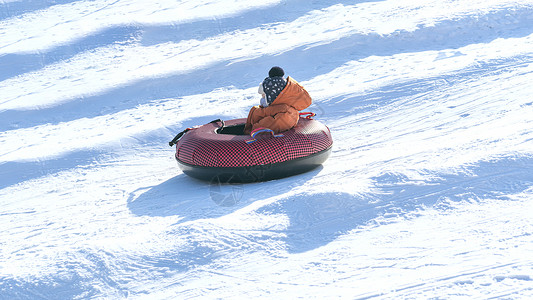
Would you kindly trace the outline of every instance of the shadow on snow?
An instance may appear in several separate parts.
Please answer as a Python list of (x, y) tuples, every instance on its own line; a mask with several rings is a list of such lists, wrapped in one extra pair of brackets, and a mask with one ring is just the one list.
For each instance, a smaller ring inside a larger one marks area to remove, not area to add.
[(271, 204), (261, 208), (257, 212), (261, 214), (283, 214), (289, 217), (290, 224), (286, 230), (284, 239), (289, 252), (296, 253), (305, 252), (326, 245), (342, 235), (360, 226), (383, 222), (383, 218), (397, 217), (402, 218), (409, 217), (409, 213), (429, 207), (446, 210), (450, 208), (450, 204), (462, 201), (475, 202), (485, 199), (494, 199), (509, 200), (508, 195), (519, 193), (533, 186), (533, 156), (523, 158), (505, 158), (497, 161), (481, 162), (469, 168), (467, 173), (457, 174), (439, 174), (439, 179), (428, 182), (411, 182), (404, 175), (387, 173), (378, 177), (372, 178), (379, 193), (360, 196), (354, 196), (341, 192), (294, 196)]
[(211, 181), (203, 181), (192, 178), (183, 173), (155, 186), (144, 187), (130, 193), (127, 203), (131, 212), (139, 216), (161, 217), (176, 216), (182, 217), (178, 224), (184, 223), (201, 219), (217, 218), (232, 213), (256, 200), (272, 197), (288, 192), (296, 185), (300, 185), (314, 177), (323, 167), (321, 166), (311, 171), (283, 179), (255, 183), (237, 184), (221, 183), (215, 180)]
[(39, 0), (19, 0), (11, 2), (4, 3), (0, 3), (0, 21), (10, 18), (40, 10), (46, 9), (50, 7), (55, 5), (66, 4), (76, 2), (80, 0), (53, 0), (49, 1)]
[[(0, 189), (26, 181), (45, 176), (73, 169), (85, 169), (98, 168), (99, 163), (106, 163), (116, 155), (118, 148), (125, 148), (131, 150), (130, 154), (141, 153), (147, 151), (155, 151), (152, 149), (162, 149), (162, 151), (167, 152), (169, 157), (173, 157), (176, 148), (168, 148), (168, 142), (180, 131), (187, 127), (196, 125), (205, 124), (222, 116), (206, 116), (183, 120), (187, 126), (176, 125), (145, 133), (140, 136), (136, 136), (134, 140), (129, 137), (124, 137), (116, 141), (104, 146), (97, 145), (84, 147), (52, 157), (42, 158), (35, 161), (15, 161), (0, 163)], [(137, 146), (139, 141), (142, 146)]]
[[(438, 178), (422, 182), (413, 182), (402, 174), (388, 173), (372, 178), (377, 193), (356, 196), (341, 192), (296, 195), (285, 198), (258, 208), (255, 212), (261, 215), (273, 215), (280, 214), (288, 217), (289, 225), (283, 232), (282, 239), (290, 253), (299, 253), (308, 251), (324, 246), (352, 230), (365, 225), (396, 220), (407, 217), (418, 210), (430, 207), (444, 210), (449, 209), (452, 204), (463, 201), (476, 202), (486, 199), (510, 200), (508, 195), (519, 193), (533, 187), (533, 157), (521, 157), (479, 162), (458, 174), (436, 174)], [(213, 219), (230, 214), (257, 200), (281, 195), (315, 176), (319, 169), (308, 173), (285, 179), (253, 184), (216, 186), (216, 184), (197, 181), (182, 174), (158, 185), (133, 192), (128, 199), (128, 207), (134, 215), (155, 217), (162, 216), (181, 216), (182, 218), (176, 226), (188, 226), (198, 219)], [(232, 206), (221, 206), (213, 196), (222, 197), (233, 199), (240, 197)]]
[[(445, 21), (436, 26), (420, 28), (412, 32), (404, 31), (385, 36), (375, 34), (365, 35), (356, 34), (320, 45), (312, 46), (306, 45), (281, 53), (254, 58), (243, 58), (236, 61), (220, 61), (193, 71), (187, 71), (161, 78), (147, 78), (108, 91), (98, 95), (75, 99), (58, 106), (36, 110), (18, 111), (5, 111), (0, 113), (0, 130), (12, 130), (12, 124), (17, 124), (18, 128), (25, 128), (47, 123), (67, 122), (83, 117), (89, 118), (133, 108), (140, 104), (144, 104), (156, 99), (172, 98), (208, 92), (223, 86), (234, 86), (238, 88), (248, 88), (254, 86), (264, 78), (268, 69), (273, 65), (282, 65), (287, 73), (299, 81), (312, 80), (317, 74), (325, 74), (341, 66), (349, 61), (361, 59), (372, 55), (387, 56), (402, 53), (457, 48), (474, 43), (487, 43), (498, 38), (524, 37), (531, 34), (531, 27), (526, 24), (533, 24), (528, 10), (511, 13), (499, 12), (487, 15), (487, 19), (509, 19), (513, 21), (491, 29), (489, 21), (481, 22), (467, 22)], [(0, 65), (7, 64), (0, 60)], [(50, 116), (56, 116), (51, 121)]]
[(256, 28), (268, 23), (289, 22), (312, 11), (326, 8), (334, 3), (313, 3), (303, 0), (293, 0), (271, 7), (242, 11), (235, 15), (229, 15), (225, 17), (212, 17), (205, 20), (201, 19), (172, 24), (158, 25), (117, 25), (101, 29), (88, 36), (76, 38), (56, 46), (49, 50), (44, 50), (37, 53), (22, 54), (14, 53), (0, 56), (0, 65), (2, 69), (0, 76), (0, 81), (28, 72), (42, 68), (47, 65), (64, 61), (83, 52), (117, 43), (126, 43), (138, 40), (142, 46), (150, 46), (170, 42), (176, 43), (188, 40), (203, 40), (219, 34)]

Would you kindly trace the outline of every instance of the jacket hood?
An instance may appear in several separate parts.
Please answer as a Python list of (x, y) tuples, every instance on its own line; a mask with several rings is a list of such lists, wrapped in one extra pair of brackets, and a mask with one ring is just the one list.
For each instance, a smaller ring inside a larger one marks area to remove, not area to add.
[(287, 83), (285, 87), (279, 94), (272, 103), (273, 105), (282, 104), (286, 104), (291, 106), (300, 111), (310, 106), (312, 102), (311, 98), (307, 91), (297, 81), (290, 77), (287, 77)]

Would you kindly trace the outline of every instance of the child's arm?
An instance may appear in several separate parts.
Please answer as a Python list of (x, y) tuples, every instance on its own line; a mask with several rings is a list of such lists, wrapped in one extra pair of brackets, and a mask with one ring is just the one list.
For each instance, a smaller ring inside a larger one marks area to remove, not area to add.
[(260, 106), (263, 107), (268, 107), (268, 103), (266, 99), (264, 98), (266, 97), (262, 97), (260, 100)]

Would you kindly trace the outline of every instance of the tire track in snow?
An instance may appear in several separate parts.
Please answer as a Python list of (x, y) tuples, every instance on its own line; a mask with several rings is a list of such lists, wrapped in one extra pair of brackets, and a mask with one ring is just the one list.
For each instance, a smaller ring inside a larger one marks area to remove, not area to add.
[[(461, 273), (453, 275), (447, 275), (440, 277), (426, 278), (424, 282), (417, 282), (396, 287), (388, 293), (365, 294), (367, 295), (358, 295), (353, 299), (367, 299), (381, 296), (387, 294), (387, 297), (398, 298), (420, 297), (420, 295), (434, 294), (435, 290), (442, 289), (443, 286), (450, 289), (457, 289), (460, 284), (471, 284), (474, 282), (469, 279), (470, 278), (486, 274), (489, 271), (497, 271), (500, 269), (506, 270), (515, 266), (525, 265), (525, 261), (517, 261), (503, 264), (496, 264), (468, 270), (462, 270)], [(510, 295), (514, 294), (518, 297), (520, 290), (514, 290), (509, 293)]]

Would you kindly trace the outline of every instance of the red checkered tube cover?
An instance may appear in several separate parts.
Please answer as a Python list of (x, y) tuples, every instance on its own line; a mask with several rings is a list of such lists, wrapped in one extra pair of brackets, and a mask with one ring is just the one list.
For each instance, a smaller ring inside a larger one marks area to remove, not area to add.
[[(332, 140), (329, 128), (316, 120), (300, 117), (298, 125), (290, 130), (283, 132), (283, 136), (275, 137), (269, 134), (265, 134), (257, 137), (257, 141), (249, 144), (245, 141), (250, 140), (250, 135), (217, 134), (216, 130), (221, 126), (220, 122), (203, 125), (187, 132), (179, 141), (176, 147), (176, 158), (181, 162), (196, 166), (215, 167), (241, 167), (279, 163), (311, 155), (330, 148), (332, 144)], [(225, 126), (232, 126), (245, 123), (246, 119), (225, 120)]]

